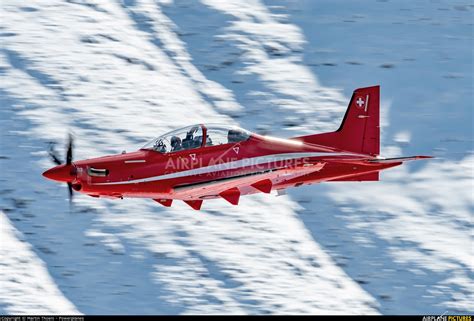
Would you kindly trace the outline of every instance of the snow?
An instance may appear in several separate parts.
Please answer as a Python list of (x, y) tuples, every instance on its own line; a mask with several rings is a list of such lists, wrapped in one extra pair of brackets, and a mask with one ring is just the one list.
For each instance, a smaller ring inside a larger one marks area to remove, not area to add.
[[(2, 254), (13, 258), (2, 265), (0, 304), (3, 313), (65, 313), (110, 314), (122, 313), (161, 314), (387, 313), (472, 313), (473, 246), (472, 219), (473, 212), (472, 85), (472, 36), (466, 27), (473, 7), (443, 1), (421, 5), (410, 1), (338, 5), (330, 1), (133, 1), (42, 1), (24, 5), (15, 1), (2, 2), (0, 73), (1, 107), (0, 194)], [(170, 130), (198, 122), (234, 124), (266, 134), (287, 137), (335, 129), (340, 122), (352, 89), (378, 83), (382, 84), (382, 152), (387, 157), (416, 154), (435, 154), (438, 159), (390, 170), (377, 183), (331, 183), (291, 190), (287, 196), (257, 195), (243, 198), (237, 208), (221, 200), (205, 202), (200, 213), (177, 201), (170, 210), (148, 200), (100, 200), (77, 195), (70, 211), (65, 186), (45, 181), (40, 174), (52, 165), (45, 152), (51, 140), (64, 144), (69, 130), (76, 136), (75, 160), (136, 149), (152, 138)], [(36, 272), (17, 272), (14, 261), (24, 256)], [(16, 283), (3, 276), (15, 273)], [(47, 289), (39, 297), (36, 285)], [(25, 295), (11, 296), (20, 289)]]
[[(472, 291), (472, 273), (474, 268), (472, 258), (472, 217), (474, 201), (472, 168), (474, 159), (471, 155), (458, 162), (449, 163), (443, 162), (435, 162), (410, 175), (406, 167), (389, 172), (383, 177), (385, 183), (377, 187), (377, 197), (373, 199), (374, 187), (369, 185), (362, 186), (353, 194), (349, 186), (334, 188), (329, 194), (338, 203), (358, 208), (351, 213), (350, 224), (355, 230), (371, 230), (376, 238), (389, 243), (387, 253), (397, 265), (414, 270), (414, 274), (421, 273), (433, 273), (439, 278), (437, 284), (430, 284), (435, 288), (440, 287), (435, 298), (448, 310), (470, 309), (474, 298)], [(368, 213), (374, 213), (385, 218), (381, 220), (374, 220), (364, 217)], [(414, 281), (426, 285), (424, 278), (416, 277)], [(448, 282), (450, 286), (442, 286)], [(400, 177), (404, 178), (400, 183)]]
[(396, 133), (393, 139), (394, 141), (395, 142), (401, 144), (409, 144), (411, 139), (411, 135), (409, 131), (403, 131)]
[(0, 248), (0, 255), (2, 259), (1, 265), (0, 283), (2, 287), (0, 294), (0, 314), (9, 314), (78, 314), (78, 312), (72, 303), (65, 298), (56, 286), (55, 282), (48, 273), (44, 263), (32, 250), (30, 245), (23, 240), (23, 236), (16, 230), (3, 212), (0, 212), (0, 232), (2, 245)]

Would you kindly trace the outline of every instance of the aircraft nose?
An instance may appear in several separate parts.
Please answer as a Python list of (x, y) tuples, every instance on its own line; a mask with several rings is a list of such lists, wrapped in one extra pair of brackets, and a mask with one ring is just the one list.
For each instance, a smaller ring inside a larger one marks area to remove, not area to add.
[(47, 178), (55, 181), (62, 182), (71, 182), (74, 180), (75, 176), (74, 169), (76, 168), (72, 165), (63, 164), (50, 169), (44, 172), (42, 175)]

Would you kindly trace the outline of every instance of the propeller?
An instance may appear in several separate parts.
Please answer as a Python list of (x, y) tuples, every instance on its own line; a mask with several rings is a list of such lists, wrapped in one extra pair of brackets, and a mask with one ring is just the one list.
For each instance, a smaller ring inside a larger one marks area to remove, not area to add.
[(51, 141), (50, 146), (49, 153), (48, 153), (53, 162), (57, 165), (61, 165), (62, 163), (62, 162), (57, 155), (57, 152), (54, 147), (54, 143), (52, 142)]
[[(68, 141), (66, 147), (66, 161), (65, 165), (70, 165), (72, 164), (73, 154), (73, 138), (71, 134), (69, 134), (68, 137)], [(55, 144), (51, 142), (50, 145), (49, 151), (48, 153), (52, 161), (58, 166), (63, 164), (55, 148)], [(73, 197), (73, 192), (72, 183), (67, 181), (69, 200), (70, 204), (71, 204)]]

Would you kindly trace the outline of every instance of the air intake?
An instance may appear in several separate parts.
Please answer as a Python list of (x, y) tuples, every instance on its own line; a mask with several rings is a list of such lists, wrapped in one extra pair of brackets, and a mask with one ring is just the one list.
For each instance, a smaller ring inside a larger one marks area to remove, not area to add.
[(88, 174), (89, 176), (98, 177), (104, 177), (108, 176), (109, 172), (109, 170), (107, 169), (98, 169), (90, 167), (88, 169)]

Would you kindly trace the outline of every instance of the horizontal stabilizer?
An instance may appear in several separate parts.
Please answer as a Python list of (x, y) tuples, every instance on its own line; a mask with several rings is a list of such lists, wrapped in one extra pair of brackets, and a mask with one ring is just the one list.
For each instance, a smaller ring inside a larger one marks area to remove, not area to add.
[(393, 158), (379, 159), (372, 159), (368, 161), (371, 163), (396, 163), (408, 161), (424, 159), (429, 159), (434, 157), (431, 156), (412, 156), (408, 157)]

